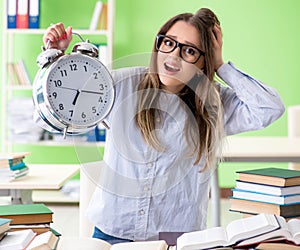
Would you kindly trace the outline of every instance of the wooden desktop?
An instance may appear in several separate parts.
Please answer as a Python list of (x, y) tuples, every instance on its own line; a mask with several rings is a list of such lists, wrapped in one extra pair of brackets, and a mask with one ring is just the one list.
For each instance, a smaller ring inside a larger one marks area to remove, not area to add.
[(57, 190), (61, 188), (66, 182), (79, 172), (80, 164), (28, 164), (29, 170), (28, 175), (15, 180), (0, 183), (0, 194), (3, 196), (11, 196), (13, 204), (26, 203), (32, 203), (32, 190), (38, 189), (53, 190)]

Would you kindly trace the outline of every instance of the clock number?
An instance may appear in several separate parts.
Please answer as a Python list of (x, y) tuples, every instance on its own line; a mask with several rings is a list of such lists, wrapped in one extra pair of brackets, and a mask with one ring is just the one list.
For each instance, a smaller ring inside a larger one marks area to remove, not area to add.
[(93, 73), (94, 77), (94, 79), (98, 79), (98, 75), (95, 71), (95, 73)]
[(60, 105), (59, 103), (59, 108), (60, 110), (64, 110), (64, 107), (62, 103)]
[(86, 73), (88, 70), (87, 71), (87, 66), (84, 65), (84, 69)]
[(93, 106), (92, 109), (92, 113), (96, 113), (97, 111), (95, 106)]
[(58, 93), (54, 92), (52, 94), (56, 100), (57, 97), (57, 94)]
[(101, 103), (103, 102), (102, 96), (100, 96), (98, 102), (102, 102)]
[(81, 115), (81, 116), (83, 119), (86, 118), (86, 115), (83, 111)]
[(54, 80), (55, 87), (59, 87), (62, 86), (62, 81), (60, 80)]
[(99, 85), (100, 89), (100, 90), (104, 90), (104, 85), (102, 84)]
[(73, 110), (69, 110), (70, 116), (71, 117), (73, 117)]
[(65, 70), (60, 70), (61, 75), (62, 77), (67, 76), (67, 71)]
[(73, 64), (69, 65), (72, 72), (73, 71), (77, 71), (77, 64)]

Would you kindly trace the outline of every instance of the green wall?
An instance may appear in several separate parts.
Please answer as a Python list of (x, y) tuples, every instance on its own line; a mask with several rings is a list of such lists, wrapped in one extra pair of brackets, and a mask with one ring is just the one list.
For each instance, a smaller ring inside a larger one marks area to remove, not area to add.
[[(193, 12), (202, 7), (208, 7), (215, 11), (221, 22), (223, 33), (223, 48), (225, 61), (232, 60), (236, 66), (278, 90), (286, 106), (295, 105), (300, 103), (298, 95), (299, 88), (297, 72), (299, 67), (298, 61), (300, 54), (299, 46), (300, 42), (300, 35), (299, 30), (300, 20), (298, 12), (300, 5), (299, 0), (215, 0), (154, 0), (150, 1), (140, 0), (115, 0), (114, 60), (137, 54), (146, 53), (151, 51), (156, 33), (162, 24), (170, 17), (181, 12)], [(71, 1), (51, 0), (41, 0), (41, 27), (45, 28), (51, 23), (62, 21), (67, 25), (71, 25), (75, 28), (88, 28), (93, 11), (95, 0), (84, 1), (76, 0)], [(76, 154), (72, 148), (61, 149), (37, 148), (27, 148), (34, 152), (29, 160), (33, 162), (46, 161), (65, 162), (77, 162)], [(18, 44), (16, 52), (25, 51), (24, 55), (32, 80), (37, 70), (35, 60), (40, 51), (41, 35), (33, 38), (21, 38), (24, 45)], [(285, 113), (280, 119), (264, 130), (246, 133), (243, 136), (287, 136), (287, 117)], [(264, 166), (260, 164), (227, 164), (220, 166), (221, 185), (225, 187), (234, 185), (234, 170), (242, 167)], [(91, 41), (104, 39), (102, 38), (90, 37)], [(30, 50), (23, 48), (27, 48), (29, 42), (31, 46)]]

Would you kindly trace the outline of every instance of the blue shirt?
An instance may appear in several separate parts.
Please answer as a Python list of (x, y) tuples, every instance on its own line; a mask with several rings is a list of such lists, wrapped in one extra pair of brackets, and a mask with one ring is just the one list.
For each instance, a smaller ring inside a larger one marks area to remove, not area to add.
[[(163, 111), (161, 117), (156, 119), (156, 135), (164, 147), (162, 151), (155, 150), (144, 141), (140, 131), (135, 124), (135, 116), (137, 104), (137, 88), (147, 69), (143, 67), (136, 67), (116, 70), (111, 73), (115, 81), (116, 95), (115, 103), (107, 119), (110, 128), (107, 132), (104, 160), (108, 166), (101, 169), (101, 177), (96, 188), (87, 211), (87, 215), (92, 223), (105, 233), (116, 237), (133, 240), (154, 240), (158, 238), (158, 231), (188, 231), (201, 230), (206, 228), (210, 178), (213, 170), (200, 171), (205, 163), (203, 158), (198, 165), (194, 165), (195, 159), (185, 138), (184, 129), (187, 113), (183, 111), (177, 96), (161, 92), (159, 99), (159, 108)], [(224, 118), (225, 134), (230, 135), (252, 130), (262, 129), (280, 117), (283, 113), (285, 108), (277, 92), (272, 88), (267, 86), (235, 68), (232, 64), (228, 63), (221, 66), (216, 74), (229, 86), (220, 85), (220, 93), (224, 109)]]

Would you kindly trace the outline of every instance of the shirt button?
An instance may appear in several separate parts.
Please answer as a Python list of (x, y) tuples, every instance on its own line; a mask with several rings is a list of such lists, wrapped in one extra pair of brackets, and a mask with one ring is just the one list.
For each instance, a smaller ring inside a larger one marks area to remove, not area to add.
[(147, 186), (145, 186), (144, 189), (145, 192), (149, 191), (151, 189)]
[(145, 213), (146, 212), (142, 209), (140, 210), (139, 211), (139, 215), (144, 215)]
[(154, 165), (152, 163), (148, 163), (147, 166), (149, 168), (150, 168)]

